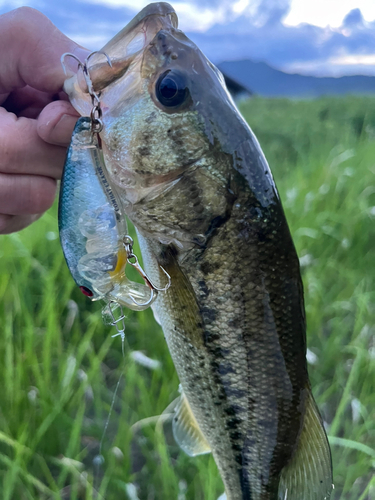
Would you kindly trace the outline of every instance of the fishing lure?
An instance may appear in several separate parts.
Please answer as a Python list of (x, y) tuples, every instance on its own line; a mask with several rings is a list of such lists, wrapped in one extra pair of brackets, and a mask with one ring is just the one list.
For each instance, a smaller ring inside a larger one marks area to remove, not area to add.
[[(100, 144), (100, 133), (102, 129), (100, 100), (93, 88), (87, 68), (87, 64), (92, 52), (83, 65), (79, 60), (78, 65), (82, 69), (92, 101), (93, 106), (90, 117), (82, 117), (77, 121), (68, 150), (61, 183), (58, 217), (60, 239), (66, 262), (74, 280), (84, 294), (92, 300), (104, 300), (107, 304), (103, 310), (103, 316), (109, 324), (115, 325), (119, 334), (124, 335), (124, 321), (123, 306), (139, 311), (148, 308), (156, 299), (158, 291), (166, 291), (170, 285), (170, 278), (167, 272), (163, 270), (169, 281), (164, 288), (159, 288), (152, 283), (143, 270), (133, 250), (133, 239), (129, 236), (125, 213), (120, 198), (109, 181)], [(135, 268), (143, 279), (144, 284), (131, 281), (125, 273), (127, 265)], [(120, 317), (116, 319), (113, 312), (120, 307)], [(75, 57), (71, 54), (63, 54), (62, 62), (67, 55)]]

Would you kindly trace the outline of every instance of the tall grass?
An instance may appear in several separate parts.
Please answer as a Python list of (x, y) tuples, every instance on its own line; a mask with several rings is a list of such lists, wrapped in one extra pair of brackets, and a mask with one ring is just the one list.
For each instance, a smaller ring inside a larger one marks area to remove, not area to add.
[[(57, 240), (56, 206), (33, 226), (19, 233), (0, 238), (0, 445), (0, 493), (3, 500), (44, 499), (166, 499), (216, 500), (224, 490), (211, 455), (189, 459), (173, 442), (170, 425), (157, 418), (178, 395), (178, 380), (161, 331), (149, 312), (127, 314), (125, 353), (122, 357), (120, 338), (111, 338), (114, 331), (101, 323), (101, 304), (89, 302), (77, 289), (67, 269)], [(301, 262), (306, 296), (310, 379), (331, 440), (334, 468), (335, 500), (369, 500), (375, 497), (375, 259), (375, 99), (365, 98), (320, 99), (316, 101), (270, 100), (255, 98), (242, 104), (241, 109), (257, 136), (273, 170)], [(105, 462), (99, 458), (100, 444), (115, 388), (122, 373), (101, 452)], [(140, 351), (161, 364), (150, 369), (139, 363), (133, 351)]]

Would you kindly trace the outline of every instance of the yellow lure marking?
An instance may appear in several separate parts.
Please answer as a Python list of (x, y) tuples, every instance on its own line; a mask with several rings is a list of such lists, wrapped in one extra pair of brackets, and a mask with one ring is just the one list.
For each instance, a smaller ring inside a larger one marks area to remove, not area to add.
[(112, 279), (118, 279), (121, 275), (122, 277), (127, 261), (127, 257), (126, 252), (124, 248), (121, 248), (118, 252), (118, 254), (116, 266), (114, 270), (108, 272)]

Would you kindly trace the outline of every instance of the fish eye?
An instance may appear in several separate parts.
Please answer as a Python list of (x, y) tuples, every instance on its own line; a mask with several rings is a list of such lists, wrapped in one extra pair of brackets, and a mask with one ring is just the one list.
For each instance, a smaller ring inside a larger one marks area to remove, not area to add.
[(88, 288), (84, 286), (81, 286), (79, 287), (81, 291), (85, 296), (89, 297), (93, 297), (94, 293)]
[(184, 76), (180, 72), (169, 70), (161, 74), (156, 84), (156, 96), (160, 103), (168, 107), (175, 107), (181, 105), (185, 100), (188, 95), (188, 90)]

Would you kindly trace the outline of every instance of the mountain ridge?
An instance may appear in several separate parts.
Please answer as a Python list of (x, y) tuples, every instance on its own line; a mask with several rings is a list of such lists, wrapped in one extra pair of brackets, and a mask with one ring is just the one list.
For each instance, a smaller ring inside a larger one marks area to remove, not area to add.
[(295, 73), (286, 73), (280, 70), (276, 69), (264, 62), (257, 62), (247, 59), (233, 61), (224, 61), (218, 64), (218, 68), (225, 74), (244, 86), (248, 90), (256, 94), (271, 97), (301, 97), (310, 98), (325, 95), (362, 94), (375, 94), (375, 76), (356, 75), (337, 77), (318, 77), (302, 75)]

